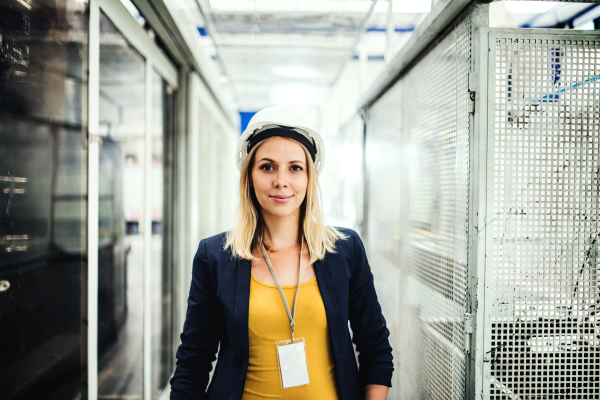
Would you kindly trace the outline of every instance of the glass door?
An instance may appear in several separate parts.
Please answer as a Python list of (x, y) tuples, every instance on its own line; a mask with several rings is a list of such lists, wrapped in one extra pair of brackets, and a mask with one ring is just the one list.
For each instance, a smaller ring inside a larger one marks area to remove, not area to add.
[(100, 12), (99, 100), (99, 182), (98, 289), (98, 398), (112, 398), (142, 399), (143, 391), (144, 248), (143, 234), (145, 227), (143, 223), (144, 204), (145, 122), (145, 59), (131, 45), (105, 14)]
[[(177, 72), (156, 44), (120, 3), (110, 0), (99, 0), (97, 8), (99, 61), (97, 65), (98, 93), (90, 102), (91, 112), (97, 112), (96, 126), (98, 155), (98, 175), (89, 177), (98, 181), (97, 283), (90, 279), (90, 285), (97, 289), (97, 316), (90, 314), (91, 319), (97, 321), (96, 338), (97, 376), (91, 365), (89, 377), (92, 388), (97, 377), (97, 393), (90, 393), (90, 399), (157, 399), (164, 390), (173, 370), (173, 258), (172, 253), (173, 167), (174, 119)], [(96, 298), (92, 295), (90, 303)]]

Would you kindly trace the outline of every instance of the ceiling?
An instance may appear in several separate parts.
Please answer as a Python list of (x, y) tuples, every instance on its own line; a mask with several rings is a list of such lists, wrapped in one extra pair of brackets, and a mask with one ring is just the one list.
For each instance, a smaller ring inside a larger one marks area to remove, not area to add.
[[(438, 0), (177, 0), (184, 5), (187, 14), (200, 33), (200, 42), (206, 55), (212, 58), (219, 81), (238, 110), (252, 112), (272, 105), (289, 104), (307, 111), (319, 109), (330, 96), (333, 87), (356, 87), (356, 81), (362, 79), (361, 87), (368, 85), (388, 58), (394, 55)], [(564, 19), (562, 14), (574, 15), (583, 5), (538, 1), (497, 1), (490, 5), (490, 25), (501, 27), (537, 26)], [(369, 61), (364, 77), (347, 71), (355, 69), (360, 51)], [(389, 15), (393, 18), (391, 24), (395, 32), (389, 44), (386, 32)], [(338, 90), (338, 96), (347, 97), (350, 91)], [(392, 13), (388, 14), (389, 1), (392, 1)], [(600, 11), (599, 7), (587, 13), (593, 14)], [(587, 20), (573, 25), (582, 25)]]
[(308, 107), (317, 105), (336, 81), (346, 61), (352, 57), (356, 43), (362, 34), (375, 6), (376, 0), (197, 0), (207, 31), (215, 46), (214, 58), (219, 62), (226, 81), (231, 86), (238, 109), (253, 111), (272, 105), (284, 103)]

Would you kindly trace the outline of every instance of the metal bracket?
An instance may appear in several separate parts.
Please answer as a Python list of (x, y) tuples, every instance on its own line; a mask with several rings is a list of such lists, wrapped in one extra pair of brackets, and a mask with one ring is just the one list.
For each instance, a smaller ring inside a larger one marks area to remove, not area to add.
[(464, 322), (464, 332), (467, 334), (471, 334), (474, 332), (473, 319), (473, 315), (470, 313), (464, 313), (464, 318), (463, 316)]
[(474, 91), (469, 91), (468, 94), (468, 112), (472, 114), (474, 114), (475, 110), (475, 104), (476, 92)]
[(466, 353), (470, 353), (471, 349), (471, 335), (474, 331), (473, 322), (473, 317), (471, 313), (464, 313), (463, 317), (464, 325), (464, 333), (465, 331), (464, 344), (465, 348), (464, 349)]

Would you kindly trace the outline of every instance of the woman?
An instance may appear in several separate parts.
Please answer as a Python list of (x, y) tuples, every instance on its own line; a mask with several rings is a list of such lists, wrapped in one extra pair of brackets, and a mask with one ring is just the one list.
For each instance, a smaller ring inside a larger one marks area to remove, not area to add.
[[(315, 124), (291, 107), (273, 107), (257, 112), (240, 138), (236, 158), (240, 172), (240, 203), (237, 223), (231, 231), (202, 240), (195, 257), (186, 319), (177, 356), (177, 365), (172, 381), (171, 399), (301, 399), (378, 400), (387, 398), (393, 370), (389, 333), (376, 296), (372, 276), (361, 240), (354, 230), (324, 226), (319, 206), (317, 177), (323, 166), (323, 145)], [(209, 374), (218, 349), (218, 362), (208, 390)], [(357, 366), (352, 341), (356, 344), (360, 370)]]

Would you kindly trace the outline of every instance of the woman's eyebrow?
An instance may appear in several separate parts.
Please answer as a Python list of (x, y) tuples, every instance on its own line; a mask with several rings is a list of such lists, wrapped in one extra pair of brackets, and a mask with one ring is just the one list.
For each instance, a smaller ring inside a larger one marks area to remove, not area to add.
[[(266, 161), (274, 163), (277, 163), (273, 160), (268, 158), (263, 158), (258, 161), (259, 162)], [(302, 161), (298, 160), (293, 160), (288, 162), (290, 163), (289, 164), (297, 163), (306, 164)]]

